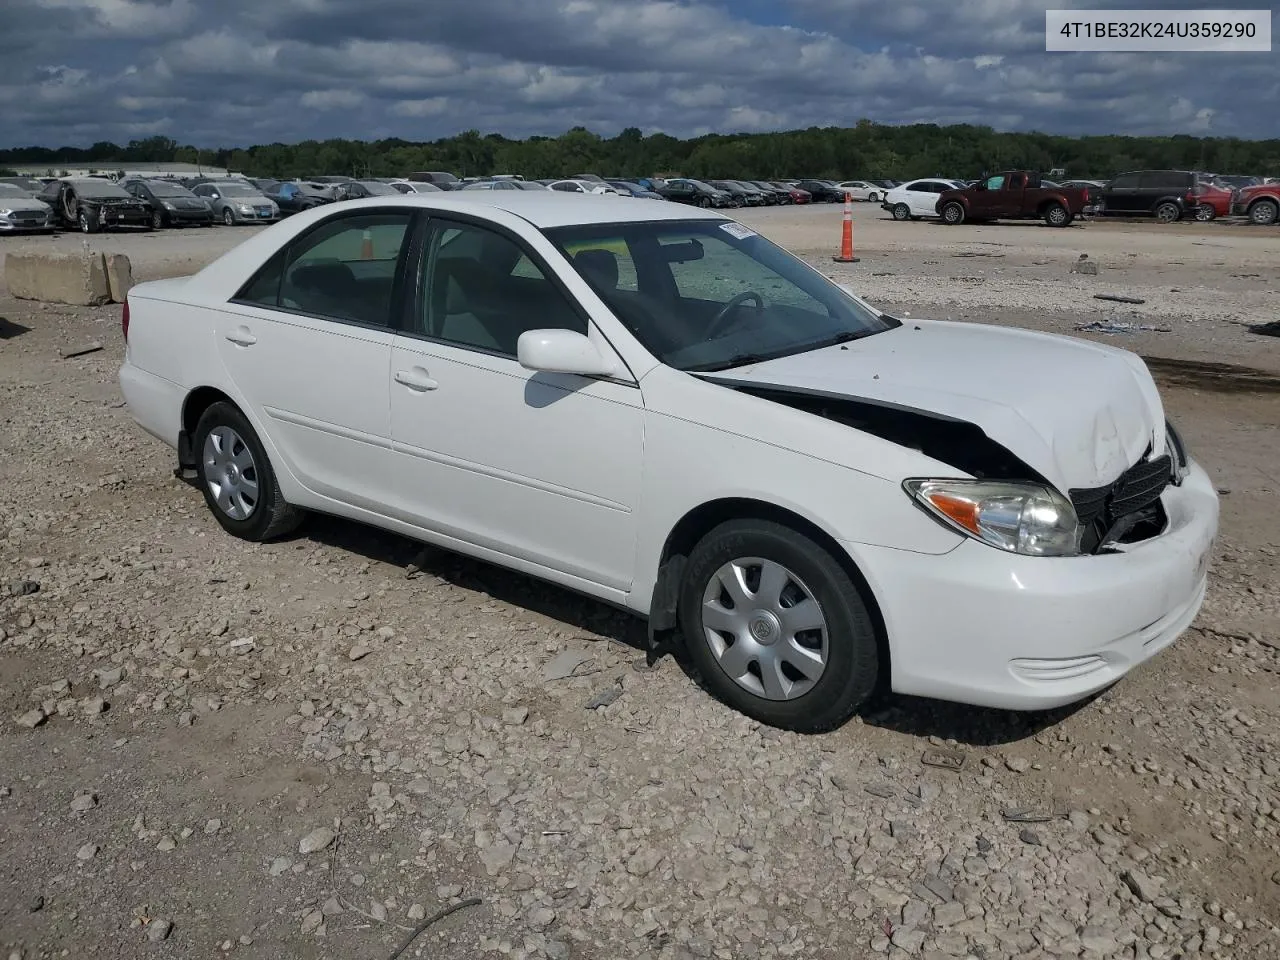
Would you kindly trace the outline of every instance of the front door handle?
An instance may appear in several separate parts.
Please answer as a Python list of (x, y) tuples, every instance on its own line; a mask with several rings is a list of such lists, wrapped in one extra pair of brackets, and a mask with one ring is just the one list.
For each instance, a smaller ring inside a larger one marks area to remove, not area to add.
[(395, 381), (417, 392), (424, 392), (437, 389), (439, 385), (437, 381), (429, 377), (426, 370), (421, 367), (414, 367), (407, 371), (399, 371), (394, 376)]
[(245, 326), (241, 325), (234, 329), (225, 336), (227, 340), (241, 346), (247, 347), (256, 343), (257, 339)]

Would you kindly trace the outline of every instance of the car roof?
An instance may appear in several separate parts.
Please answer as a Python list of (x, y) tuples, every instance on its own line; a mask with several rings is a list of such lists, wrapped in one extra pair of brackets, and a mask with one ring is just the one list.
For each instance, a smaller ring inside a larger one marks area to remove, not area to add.
[(662, 204), (638, 205), (629, 197), (602, 195), (588, 195), (547, 191), (514, 191), (474, 190), (464, 195), (451, 193), (435, 194), (410, 194), (349, 202), (342, 206), (350, 208), (356, 204), (424, 207), (483, 215), (486, 209), (495, 207), (522, 218), (541, 229), (569, 226), (616, 223), (689, 220), (727, 220), (720, 214), (683, 204)]

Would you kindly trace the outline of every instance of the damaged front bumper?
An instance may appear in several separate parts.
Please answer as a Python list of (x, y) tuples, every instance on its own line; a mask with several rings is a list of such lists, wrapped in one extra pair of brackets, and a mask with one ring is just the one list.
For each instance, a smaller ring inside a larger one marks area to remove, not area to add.
[(1040, 558), (1008, 554), (970, 539), (943, 555), (928, 556), (901, 550), (845, 543), (880, 603), (890, 648), (893, 691), (1001, 709), (1028, 710), (1050, 709), (1079, 701), (1110, 685), (1172, 643), (1193, 621), (1204, 599), (1210, 553), (1217, 533), (1219, 508), (1216, 492), (1205, 471), (1194, 463), (1181, 485), (1168, 487), (1162, 498), (1168, 522), (1163, 534), (1107, 553), (1069, 558)]

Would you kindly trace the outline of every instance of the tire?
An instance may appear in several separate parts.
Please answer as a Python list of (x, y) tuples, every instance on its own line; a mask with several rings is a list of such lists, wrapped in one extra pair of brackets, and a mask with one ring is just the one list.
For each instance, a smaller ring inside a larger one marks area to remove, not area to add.
[(943, 222), (948, 225), (959, 225), (965, 222), (966, 216), (966, 211), (961, 203), (953, 201), (944, 205), (940, 215)]
[(166, 225), (166, 219), (164, 213), (161, 211), (157, 210), (152, 213), (150, 223), (151, 229), (158, 230), (164, 228)]
[(82, 210), (78, 213), (77, 220), (80, 231), (86, 234), (97, 232), (100, 226), (93, 223), (86, 211)]
[(880, 197), (876, 192), (870, 192), (867, 197), (867, 201), (873, 203), (879, 201)]
[(703, 196), (698, 198), (696, 205), (704, 209), (710, 207), (711, 202), (708, 197)]
[(910, 208), (904, 203), (898, 203), (892, 209), (892, 215), (895, 220), (900, 221), (905, 221), (911, 218)]
[(1203, 204), (1196, 207), (1195, 219), (1200, 222), (1208, 222), (1216, 219), (1216, 211), (1211, 205)]
[(1044, 221), (1048, 226), (1055, 227), (1063, 227), (1067, 226), (1072, 222), (1073, 218), (1071, 214), (1065, 207), (1058, 203), (1053, 203), (1045, 209), (1042, 215)]
[[(197, 456), (198, 481), (207, 505), (222, 528), (237, 538), (260, 543), (295, 530), (304, 515), (284, 500), (264, 448), (243, 413), (230, 402), (217, 402), (208, 407), (199, 419), (193, 438), (193, 449)], [(220, 503), (215, 489), (228, 492), (224, 503)]]
[(1182, 212), (1178, 205), (1170, 201), (1165, 201), (1160, 203), (1154, 208), (1153, 213), (1157, 221), (1164, 223), (1171, 223), (1176, 222), (1181, 218)]
[(1248, 208), (1248, 216), (1251, 223), (1258, 225), (1267, 226), (1275, 224), (1280, 218), (1280, 204), (1270, 199), (1261, 199)]
[[(780, 523), (761, 520), (733, 520), (714, 528), (695, 546), (686, 565), (679, 604), (680, 624), (691, 661), (704, 683), (722, 702), (763, 723), (798, 732), (818, 732), (838, 728), (868, 701), (878, 687), (879, 659), (876, 629), (860, 591), (840, 563), (812, 539)], [(750, 585), (764, 564), (770, 565), (772, 587), (755, 579), (756, 596), (777, 596), (736, 617), (724, 602), (725, 571), (747, 570), (746, 585)], [(805, 639), (803, 646), (785, 642), (785, 611), (797, 609), (801, 602), (814, 605), (798, 624), (821, 622), (821, 627), (790, 634)], [(730, 644), (720, 630), (708, 630), (707, 611), (719, 611), (721, 623), (736, 628), (737, 636)], [(808, 664), (805, 674), (795, 668), (797, 662)], [(739, 643), (747, 653), (733, 657)], [(801, 646), (821, 656), (805, 656)]]
[(222, 220), (225, 226), (234, 226), (236, 221), (232, 211), (229, 207), (224, 209)]

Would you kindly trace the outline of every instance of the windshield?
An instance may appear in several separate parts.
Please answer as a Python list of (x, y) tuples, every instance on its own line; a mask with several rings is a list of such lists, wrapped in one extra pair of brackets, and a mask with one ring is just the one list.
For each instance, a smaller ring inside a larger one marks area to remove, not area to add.
[(569, 226), (544, 231), (603, 300), (654, 356), (669, 366), (688, 371), (718, 370), (806, 351), (880, 332), (898, 324), (870, 311), (805, 263), (741, 224), (717, 219)]
[(29, 198), (32, 194), (8, 183), (0, 183), (0, 198), (8, 199), (12, 200), (17, 199)]
[(194, 196), (190, 191), (180, 185), (154, 182), (150, 182), (148, 186), (152, 194), (157, 197), (189, 197)]
[(106, 180), (80, 180), (71, 182), (77, 196), (89, 198), (122, 198), (133, 199), (131, 194), (120, 187)]
[(260, 192), (249, 185), (235, 184), (217, 184), (216, 188), (220, 194), (224, 196), (237, 197), (252, 197), (256, 198), (262, 196)]
[(399, 192), (387, 184), (376, 181), (360, 181), (361, 185), (366, 188), (369, 193), (373, 195), (395, 195)]

